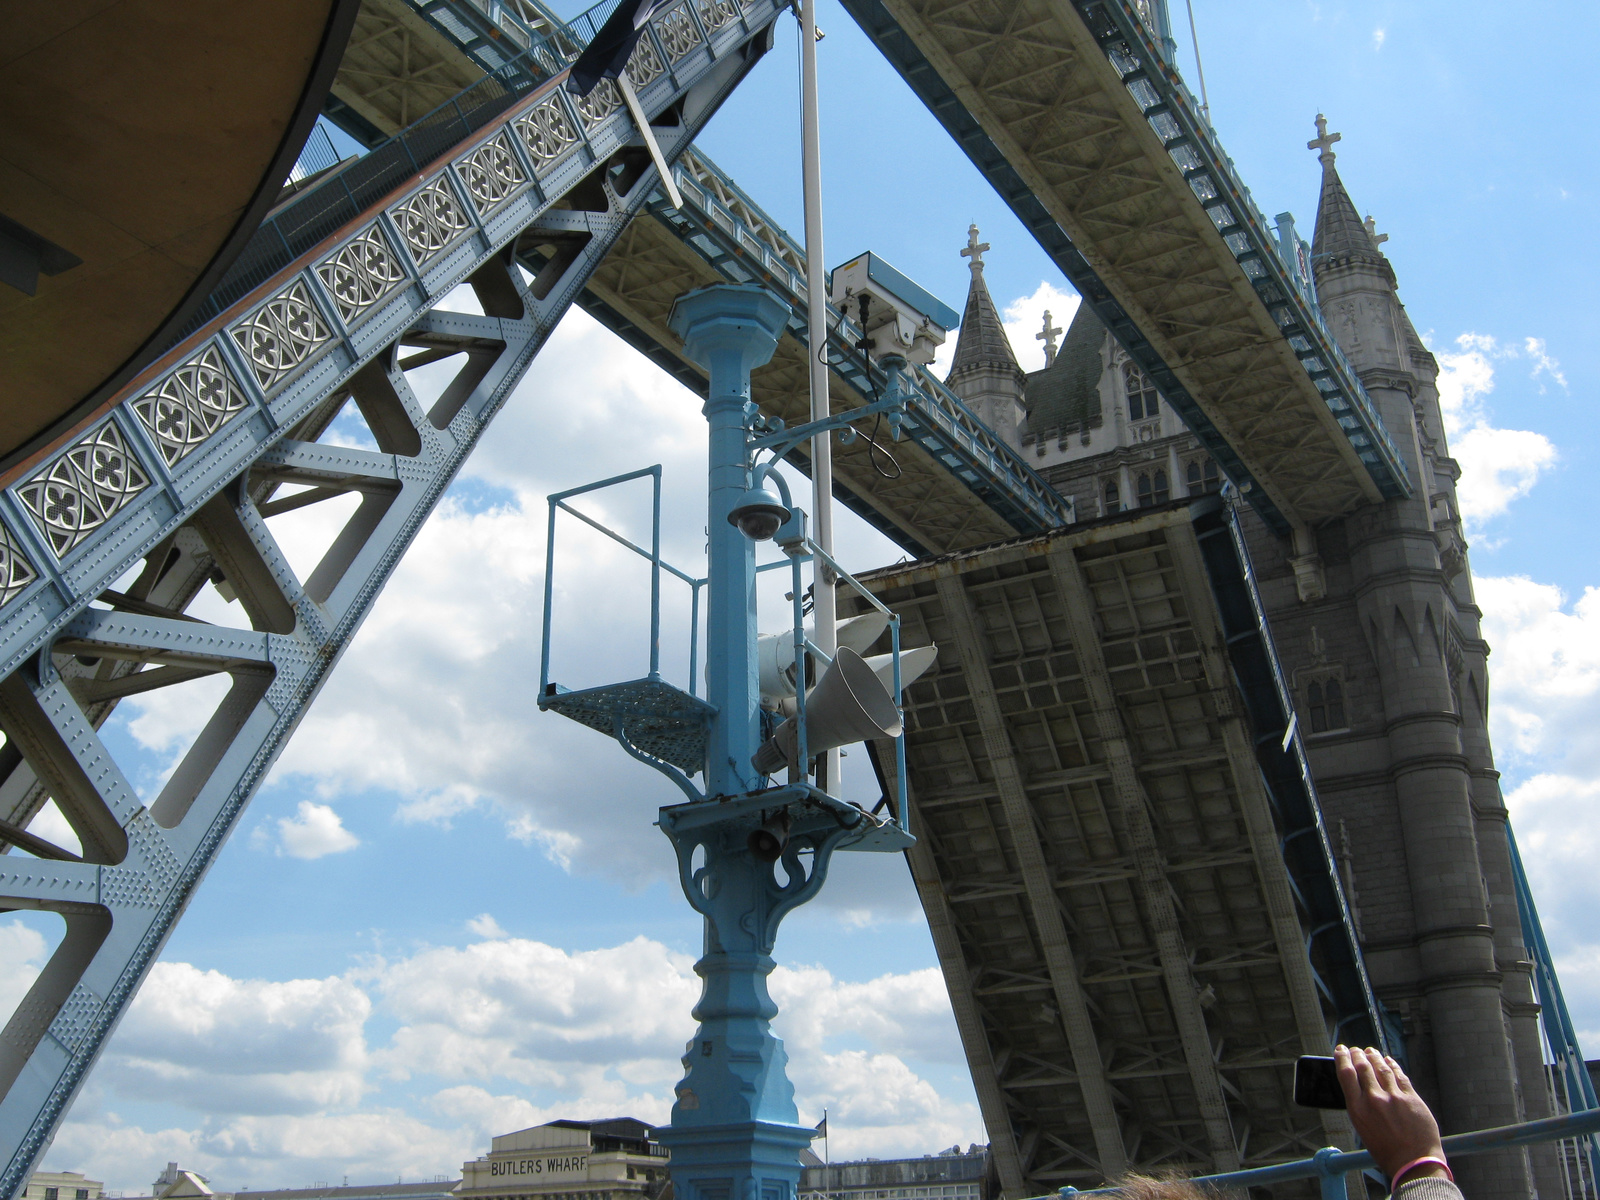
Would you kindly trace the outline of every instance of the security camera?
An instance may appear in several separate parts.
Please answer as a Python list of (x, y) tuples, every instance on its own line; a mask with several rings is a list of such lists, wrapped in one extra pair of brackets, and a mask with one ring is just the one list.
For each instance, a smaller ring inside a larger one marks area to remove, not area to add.
[(734, 525), (747, 537), (754, 541), (769, 541), (791, 516), (790, 510), (769, 490), (760, 487), (747, 490), (728, 514), (728, 521)]

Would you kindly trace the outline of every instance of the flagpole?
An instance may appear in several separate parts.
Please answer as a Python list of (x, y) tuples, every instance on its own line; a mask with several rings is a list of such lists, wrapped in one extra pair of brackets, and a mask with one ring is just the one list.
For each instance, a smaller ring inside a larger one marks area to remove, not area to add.
[[(807, 262), (807, 290), (810, 404), (810, 420), (820, 420), (831, 416), (827, 356), (827, 298), (825, 290), (816, 45), (815, 0), (800, 0), (802, 155), (805, 251)], [(816, 434), (811, 445), (815, 540), (825, 553), (833, 555), (831, 432)], [(813, 599), (814, 641), (830, 659), (836, 651), (836, 607), (832, 571), (820, 562), (813, 560)], [(836, 795), (839, 787), (839, 751), (833, 750), (826, 753), (819, 785)]]

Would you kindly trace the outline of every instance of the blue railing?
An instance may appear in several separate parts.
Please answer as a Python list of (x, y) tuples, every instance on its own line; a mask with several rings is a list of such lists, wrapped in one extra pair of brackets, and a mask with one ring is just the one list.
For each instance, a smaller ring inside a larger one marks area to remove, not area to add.
[[(1318, 1179), (1323, 1200), (1347, 1200), (1347, 1176), (1353, 1173), (1377, 1173), (1376, 1163), (1369, 1151), (1344, 1151), (1328, 1146), (1310, 1158), (1242, 1171), (1198, 1177), (1188, 1181), (1213, 1190), (1243, 1189), (1300, 1179)], [(1600, 1129), (1600, 1108), (1553, 1118), (1449, 1136), (1441, 1140), (1448, 1158), (1468, 1157), (1521, 1146), (1577, 1138), (1591, 1139)], [(1069, 1186), (1035, 1200), (1057, 1200), (1058, 1196), (1114, 1196), (1121, 1190), (1115, 1187), (1079, 1191)]]

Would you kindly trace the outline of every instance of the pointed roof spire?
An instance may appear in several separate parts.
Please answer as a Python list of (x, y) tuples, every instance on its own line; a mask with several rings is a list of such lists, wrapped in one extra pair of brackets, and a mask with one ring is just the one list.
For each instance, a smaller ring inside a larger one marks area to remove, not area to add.
[(969, 224), (969, 237), (967, 245), (959, 253), (964, 257), (969, 257), (970, 261), (969, 266), (974, 276), (981, 275), (983, 266), (982, 254), (991, 248), (988, 243), (979, 243), (979, 228), (974, 224)]
[(1006, 368), (1015, 373), (1019, 383), (1023, 376), (984, 280), (982, 253), (990, 249), (989, 244), (980, 242), (977, 225), (969, 226), (969, 241), (959, 254), (970, 259), (971, 283), (960, 327), (957, 345), (948, 379), (953, 381), (966, 372), (985, 366)]
[(1307, 143), (1307, 149), (1315, 149), (1319, 151), (1319, 160), (1325, 167), (1331, 167), (1337, 157), (1330, 147), (1342, 139), (1342, 135), (1336, 132), (1330, 135), (1327, 131), (1327, 120), (1320, 111), (1314, 119), (1318, 137)]
[(1043, 330), (1035, 334), (1035, 338), (1044, 342), (1044, 350), (1047, 368), (1053, 363), (1057, 350), (1056, 340), (1063, 331), (1058, 327), (1052, 327), (1052, 315), (1049, 310), (1045, 310), (1043, 316)]
[(1328, 134), (1326, 117), (1319, 113), (1316, 118), (1318, 137), (1307, 143), (1307, 148), (1317, 150), (1323, 173), (1312, 248), (1313, 266), (1321, 270), (1336, 260), (1368, 262), (1388, 266), (1378, 249), (1372, 233), (1361, 219), (1340, 178), (1335, 166), (1335, 155), (1330, 146), (1342, 139), (1339, 133)]

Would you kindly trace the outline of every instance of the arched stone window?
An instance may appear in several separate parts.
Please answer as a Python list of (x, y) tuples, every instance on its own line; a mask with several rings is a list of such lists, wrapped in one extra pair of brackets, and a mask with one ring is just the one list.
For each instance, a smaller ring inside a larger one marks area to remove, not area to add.
[(1137, 494), (1139, 507), (1150, 507), (1153, 503), (1153, 493), (1151, 479), (1148, 473), (1140, 473), (1137, 479)]
[(1135, 421), (1157, 417), (1159, 395), (1154, 386), (1133, 362), (1126, 362), (1122, 367), (1124, 388), (1127, 400), (1129, 421)]
[(1105, 510), (1108, 514), (1120, 511), (1119, 490), (1116, 480), (1107, 480), (1104, 486), (1104, 498)]
[(1154, 473), (1153, 481), (1154, 491), (1154, 503), (1159, 504), (1166, 503), (1170, 498), (1170, 492), (1168, 478), (1164, 470), (1157, 469)]
[(1199, 462), (1192, 459), (1187, 465), (1186, 472), (1186, 483), (1191, 493), (1199, 492), (1201, 488), (1201, 468)]

